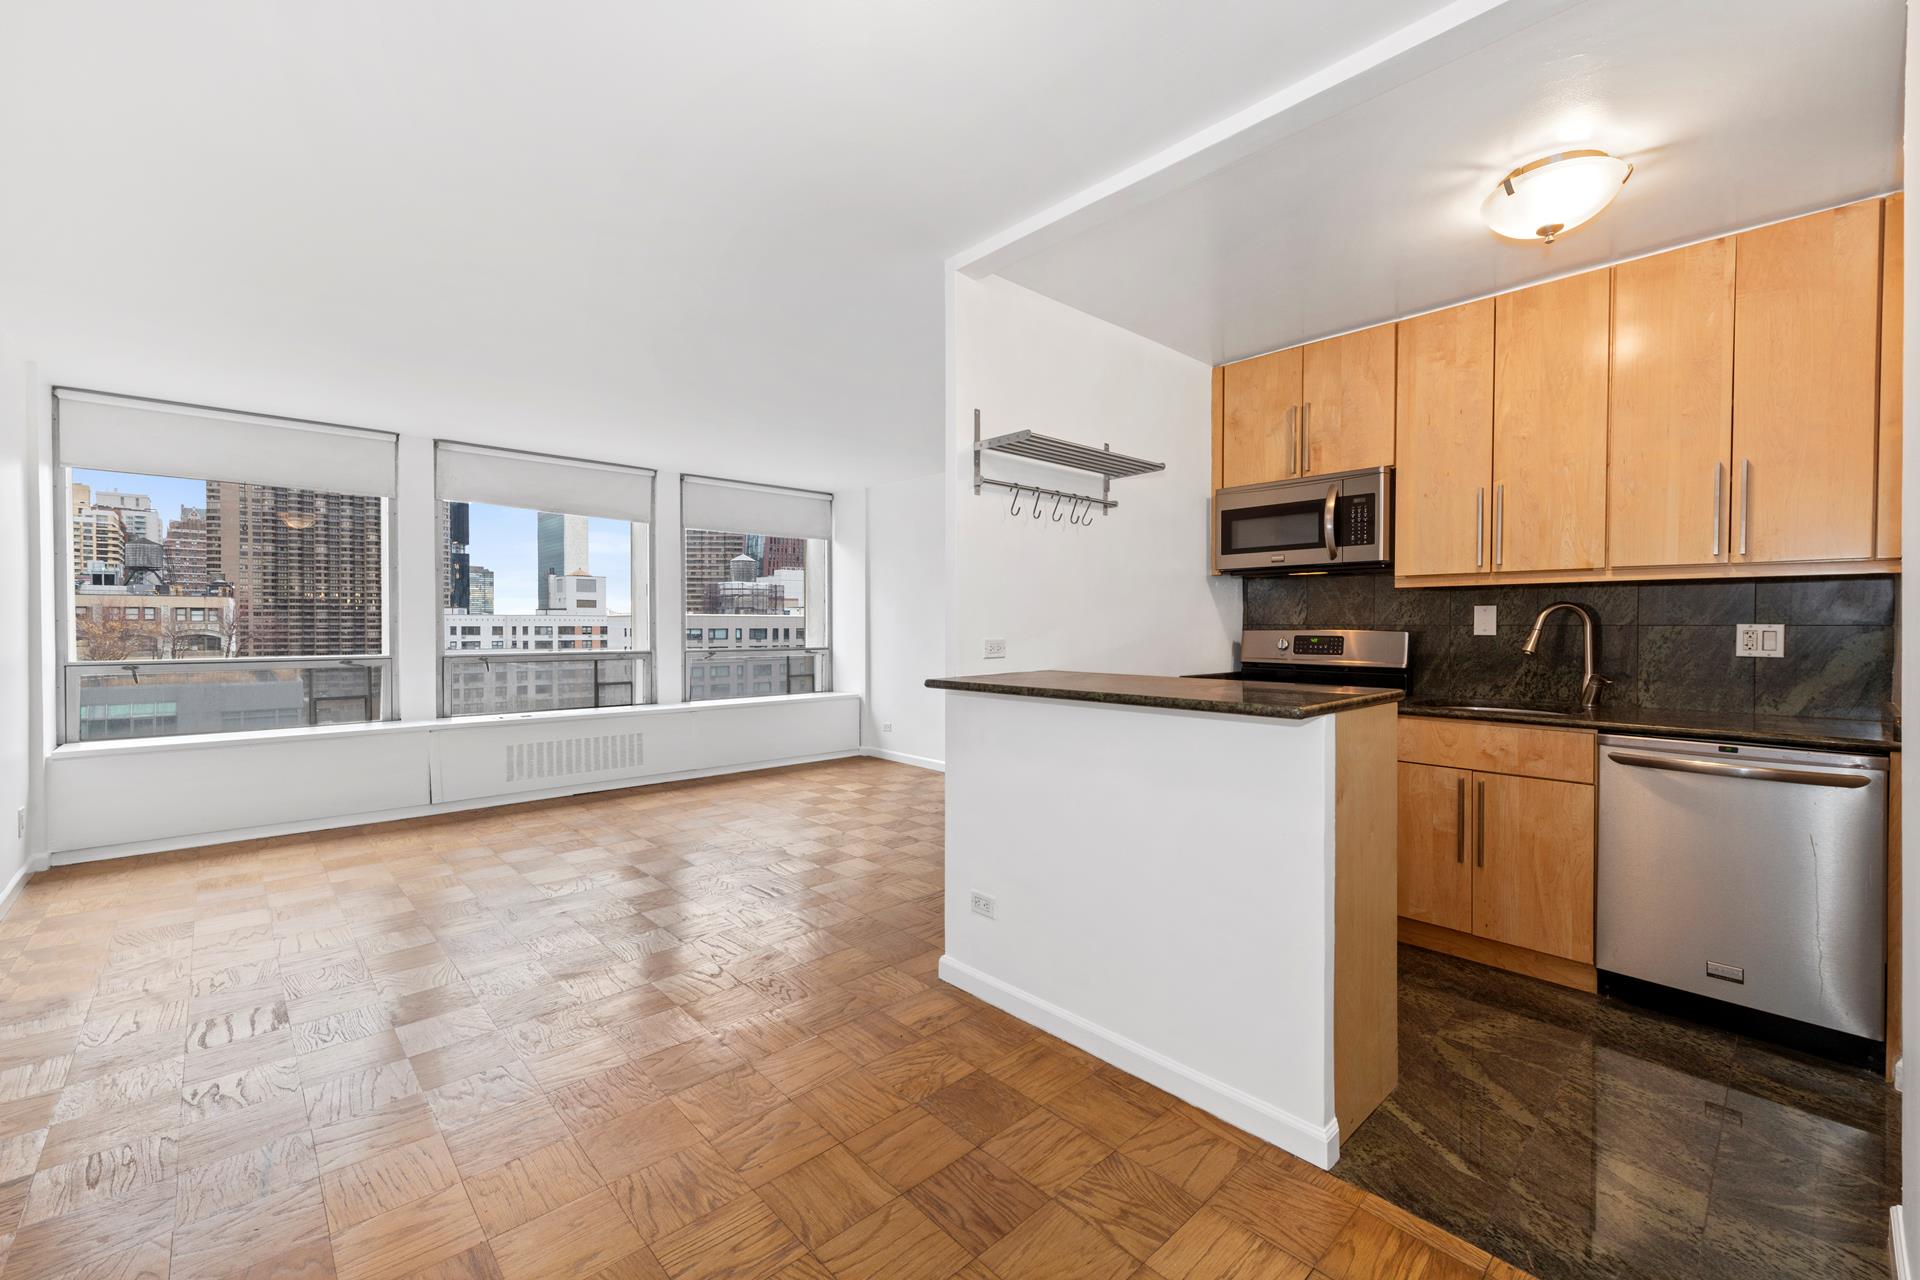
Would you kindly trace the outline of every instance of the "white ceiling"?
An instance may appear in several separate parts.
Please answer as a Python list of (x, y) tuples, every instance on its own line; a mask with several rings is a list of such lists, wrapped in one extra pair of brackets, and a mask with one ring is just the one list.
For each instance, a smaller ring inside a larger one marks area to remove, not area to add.
[[(52, 377), (108, 389), (772, 480), (837, 486), (937, 469), (941, 461), (943, 259), (1440, 8), (1438, 0), (846, 0), (699, 2), (468, 0), (181, 0), (136, 6), (104, 0), (9, 0), (0, 11), (0, 338)], [(1142, 330), (1206, 328), (1189, 295), (1215, 287), (1221, 267), (1157, 241), (1170, 313), (1156, 321), (1144, 292), (1122, 306)], [(1087, 286), (1091, 242), (1063, 258), (1024, 264), (1050, 288), (1110, 308), (1122, 302)], [(1320, 246), (1323, 297), (1337, 275), (1372, 276), (1362, 253), (1333, 258)], [(1823, 88), (1852, 102), (1897, 49), (1889, 39), (1873, 74)], [(1635, 145), (1707, 113), (1636, 122)], [(1749, 77), (1708, 74), (1698, 98), (1753, 87)], [(1516, 149), (1483, 146), (1441, 158), (1452, 169)], [(1739, 110), (1804, 107), (1806, 85)], [(1637, 196), (1653, 204), (1668, 180), (1652, 165)], [(1255, 236), (1268, 279), (1295, 279)], [(1854, 32), (1871, 5), (1850, 4), (1837, 26)], [(1237, 315), (1232, 343), (1256, 341), (1250, 316)]]
[[(1899, 187), (1905, 5), (1891, 0), (1516, 0), (1466, 15), (1425, 45), (1358, 58), (1340, 73), (1268, 104), (1232, 135), (1199, 138), (1140, 170), (1128, 190), (1098, 189), (1064, 202), (1054, 213), (959, 258), (975, 274), (994, 273), (1211, 363), (1247, 355)], [(1637, 171), (1609, 212), (1551, 246), (1516, 244), (1493, 237), (1477, 215), (1484, 196), (1510, 167), (1571, 144), (1604, 148), (1633, 160)]]

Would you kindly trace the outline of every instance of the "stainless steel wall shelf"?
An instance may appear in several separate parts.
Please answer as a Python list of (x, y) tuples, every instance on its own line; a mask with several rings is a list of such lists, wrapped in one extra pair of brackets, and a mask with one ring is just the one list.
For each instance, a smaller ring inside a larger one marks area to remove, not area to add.
[[(1015, 493), (1013, 509), (1017, 515), (1020, 492), (1032, 493), (1035, 504), (1044, 496), (1077, 504), (1106, 511), (1119, 504), (1110, 497), (1111, 480), (1163, 471), (1166, 464), (1112, 452), (1106, 445), (1099, 448), (1026, 430), (983, 439), (981, 435), (981, 411), (974, 410), (974, 493), (979, 494), (986, 485), (1011, 490)], [(1100, 497), (983, 476), (982, 457), (991, 451), (1096, 475), (1101, 479)]]

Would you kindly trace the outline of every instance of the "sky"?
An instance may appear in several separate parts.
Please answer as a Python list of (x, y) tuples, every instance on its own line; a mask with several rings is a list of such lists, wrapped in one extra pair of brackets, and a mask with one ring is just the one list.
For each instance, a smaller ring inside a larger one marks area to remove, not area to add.
[[(499, 613), (530, 613), (537, 607), (537, 513), (531, 510), (476, 503), (469, 505), (469, 552), (472, 565), (490, 568), (495, 574), (495, 611)], [(588, 572), (608, 578), (608, 600), (610, 613), (631, 614), (631, 549), (627, 522), (608, 519), (588, 518)]]
[[(530, 613), (536, 609), (537, 512), (530, 510), (483, 504), (470, 504), (470, 562), (495, 572), (495, 610), (501, 613)], [(177, 519), (183, 506), (205, 507), (204, 481), (73, 468), (73, 481), (90, 486), (95, 493), (107, 491), (147, 495), (167, 525)], [(607, 577), (609, 612), (630, 615), (632, 598), (630, 526), (622, 520), (588, 518), (589, 572)]]

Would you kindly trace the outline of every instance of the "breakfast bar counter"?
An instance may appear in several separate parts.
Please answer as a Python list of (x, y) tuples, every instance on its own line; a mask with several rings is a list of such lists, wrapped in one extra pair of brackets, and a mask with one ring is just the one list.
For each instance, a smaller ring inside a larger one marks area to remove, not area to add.
[(947, 981), (1231, 1123), (1324, 1167), (1397, 1081), (1395, 905), (1396, 690), (1293, 687), (1249, 681), (1045, 671), (927, 681), (947, 692), (946, 949), (940, 973)]

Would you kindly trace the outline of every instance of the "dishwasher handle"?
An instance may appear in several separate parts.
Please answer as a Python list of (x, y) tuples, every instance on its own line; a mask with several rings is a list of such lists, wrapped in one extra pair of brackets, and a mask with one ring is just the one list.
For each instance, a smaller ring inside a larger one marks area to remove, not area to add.
[(1621, 765), (1667, 771), (1836, 788), (1855, 789), (1870, 786), (1873, 778), (1857, 774), (1824, 773), (1768, 766), (1733, 764), (1723, 762), (1609, 752), (1608, 759)]

